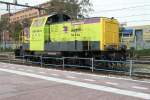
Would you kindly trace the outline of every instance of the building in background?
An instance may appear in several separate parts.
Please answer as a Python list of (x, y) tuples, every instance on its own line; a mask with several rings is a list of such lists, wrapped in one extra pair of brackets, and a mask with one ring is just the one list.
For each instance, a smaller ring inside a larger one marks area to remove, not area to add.
[[(7, 18), (5, 17), (9, 18), (10, 23), (18, 22), (19, 21), (23, 21), (25, 19), (31, 19), (35, 18), (39, 16), (43, 16), (47, 14), (47, 12), (43, 10), (40, 10), (32, 8), (28, 8), (24, 9), (20, 11), (14, 13), (8, 14), (9, 13), (1, 15), (1, 18)], [(46, 8), (50, 7), (51, 3), (49, 2), (44, 3), (39, 5), (38, 6), (42, 8)]]
[(134, 48), (138, 50), (145, 49), (150, 49), (150, 25), (143, 25), (141, 26), (131, 26), (125, 27), (125, 29), (121, 32), (123, 32), (122, 37), (122, 42), (126, 44), (128, 48)]
[(3, 34), (0, 34), (0, 40), (3, 41), (3, 40), (7, 42), (7, 41), (11, 41), (12, 40), (10, 32), (6, 31), (4, 31)]

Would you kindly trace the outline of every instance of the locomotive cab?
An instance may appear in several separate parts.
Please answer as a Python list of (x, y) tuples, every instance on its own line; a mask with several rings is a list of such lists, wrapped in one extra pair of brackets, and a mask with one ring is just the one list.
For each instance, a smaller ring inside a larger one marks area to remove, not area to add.
[(29, 50), (32, 51), (44, 51), (45, 43), (47, 43), (51, 42), (50, 37), (50, 30), (51, 30), (49, 26), (52, 24), (57, 23), (58, 23), (70, 20), (71, 19), (68, 15), (62, 14), (58, 14), (57, 13), (47, 16), (42, 17), (33, 19), (30, 29), (30, 46)]
[(53, 23), (57, 23), (67, 21), (71, 19), (68, 15), (62, 14), (54, 14), (49, 16), (48, 17), (46, 23), (46, 25), (49, 25)]

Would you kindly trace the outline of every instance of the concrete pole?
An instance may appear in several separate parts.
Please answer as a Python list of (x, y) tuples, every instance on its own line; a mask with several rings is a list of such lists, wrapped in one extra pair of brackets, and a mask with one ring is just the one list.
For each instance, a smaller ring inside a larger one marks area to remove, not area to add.
[(92, 66), (92, 72), (94, 72), (94, 58), (91, 58)]
[(41, 69), (43, 66), (43, 58), (44, 57), (40, 56), (40, 61)]
[(65, 68), (65, 58), (63, 56), (62, 61), (63, 59), (63, 71)]
[(133, 62), (134, 61), (130, 60), (130, 73), (129, 71), (130, 77), (132, 76), (133, 68)]
[(5, 48), (5, 38), (4, 34), (5, 35), (3, 30), (2, 34), (3, 40), (2, 38), (3, 42), (3, 51)]

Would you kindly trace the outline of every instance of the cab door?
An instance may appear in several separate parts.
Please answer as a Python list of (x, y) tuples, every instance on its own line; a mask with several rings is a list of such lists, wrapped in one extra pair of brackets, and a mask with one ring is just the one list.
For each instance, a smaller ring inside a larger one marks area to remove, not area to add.
[(84, 22), (80, 21), (79, 22), (77, 21), (78, 22), (73, 22), (72, 25), (71, 32), (71, 36), (72, 36), (75, 43), (75, 50), (81, 50), (82, 49), (81, 44), (82, 46), (82, 37), (83, 27), (82, 29), (83, 25)]
[(136, 30), (135, 31), (135, 35), (136, 39), (135, 37), (136, 45), (136, 49), (138, 50), (143, 49), (144, 45), (143, 38), (143, 30), (142, 29), (138, 29)]

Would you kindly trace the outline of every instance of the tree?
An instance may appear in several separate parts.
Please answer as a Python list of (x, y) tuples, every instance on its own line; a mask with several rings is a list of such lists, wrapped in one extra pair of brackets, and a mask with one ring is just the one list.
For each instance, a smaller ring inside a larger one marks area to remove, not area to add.
[(77, 18), (79, 16), (88, 16), (89, 12), (93, 11), (94, 10), (90, 7), (92, 7), (92, 2), (91, 4), (90, 0), (51, 0), (49, 4), (48, 10), (47, 12), (49, 15), (52, 11), (53, 12), (65, 13), (69, 15), (73, 18)]
[(14, 22), (16, 23), (11, 23), (10, 26), (9, 31), (11, 34), (14, 41), (18, 41), (19, 40), (19, 36), (21, 33), (23, 29), (23, 25), (19, 22)]
[(1, 32), (6, 29), (8, 29), (8, 25), (9, 23), (8, 18), (4, 18), (0, 20), (0, 32)]
[(2, 18), (0, 21), (0, 38), (1, 36), (0, 41), (2, 41), (3, 33), (5, 31), (9, 29), (9, 22), (8, 18)]
[(11, 35), (11, 36), (14, 41), (18, 41), (19, 37), (19, 35), (23, 29), (23, 26), (20, 22), (10, 23), (8, 18), (4, 18), (6, 19), (1, 19), (0, 24), (1, 28), (0, 26), (0, 30), (1, 38), (4, 31), (8, 31)]
[[(31, 23), (31, 20), (27, 19), (25, 19), (20, 22), (18, 21), (19, 22), (10, 23), (8, 18), (4, 18), (6, 19), (1, 19), (0, 24), (1, 28), (0, 26), (0, 36), (2, 37), (4, 31), (8, 31), (11, 35), (11, 36), (14, 41), (18, 41), (19, 40), (19, 36), (25, 27), (30, 27)], [(0, 41), (3, 41), (1, 40), (0, 40)], [(1, 39), (3, 38), (0, 38)]]
[(92, 6), (93, 6), (91, 2), (89, 1), (91, 0), (81, 0), (80, 4), (79, 2), (80, 8), (79, 12), (80, 10), (79, 14), (81, 15), (88, 16), (90, 12), (92, 12), (93, 11)]

